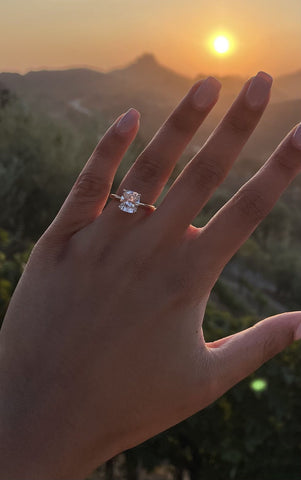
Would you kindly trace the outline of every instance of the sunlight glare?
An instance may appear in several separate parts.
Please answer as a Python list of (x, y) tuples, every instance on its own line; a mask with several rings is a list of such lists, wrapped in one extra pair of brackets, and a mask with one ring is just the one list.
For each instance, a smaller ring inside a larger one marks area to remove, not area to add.
[(221, 54), (225, 53), (229, 50), (230, 44), (229, 40), (224, 36), (219, 36), (214, 39), (214, 48), (216, 52)]

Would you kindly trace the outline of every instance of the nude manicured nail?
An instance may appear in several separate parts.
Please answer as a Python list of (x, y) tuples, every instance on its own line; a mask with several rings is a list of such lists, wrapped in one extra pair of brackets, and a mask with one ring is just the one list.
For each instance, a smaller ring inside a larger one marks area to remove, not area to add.
[(221, 84), (218, 80), (213, 77), (209, 77), (203, 81), (198, 88), (194, 94), (193, 101), (196, 107), (200, 110), (206, 110), (217, 98), (219, 92), (221, 88)]
[(293, 135), (293, 142), (296, 147), (301, 150), (301, 122), (296, 129)]
[(250, 84), (246, 93), (246, 100), (250, 108), (254, 109), (258, 109), (264, 105), (267, 99), (272, 85), (273, 79), (270, 75), (260, 70), (252, 80)]
[(132, 130), (137, 123), (137, 122), (140, 117), (140, 113), (136, 110), (132, 108), (130, 108), (123, 116), (119, 121), (117, 124), (117, 129), (118, 129), (120, 133), (127, 133)]

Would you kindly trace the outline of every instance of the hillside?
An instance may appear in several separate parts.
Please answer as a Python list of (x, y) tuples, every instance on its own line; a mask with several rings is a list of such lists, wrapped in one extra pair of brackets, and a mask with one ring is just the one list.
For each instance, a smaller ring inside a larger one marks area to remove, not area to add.
[[(83, 123), (94, 121), (109, 124), (122, 112), (133, 106), (142, 113), (140, 134), (146, 141), (150, 138), (195, 81), (206, 76), (202, 74), (193, 79), (179, 74), (160, 64), (152, 54), (146, 53), (124, 67), (106, 73), (87, 69), (76, 69), (53, 71), (32, 71), (22, 75), (15, 73), (0, 73), (0, 83), (15, 93), (35, 109), (40, 110), (56, 118), (61, 116), (80, 128)], [(301, 93), (301, 70), (275, 78), (270, 103), (261, 122), (245, 149), (245, 154), (262, 158), (276, 146), (281, 137), (300, 119)], [(238, 76), (221, 77), (222, 88), (218, 102), (188, 149), (188, 153), (196, 150), (208, 136), (221, 118), (241, 88), (246, 79)]]

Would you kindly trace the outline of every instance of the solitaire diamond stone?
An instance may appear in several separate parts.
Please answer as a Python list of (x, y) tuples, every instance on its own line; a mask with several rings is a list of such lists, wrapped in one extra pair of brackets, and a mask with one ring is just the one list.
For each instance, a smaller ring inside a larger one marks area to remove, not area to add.
[(127, 212), (128, 213), (134, 213), (137, 211), (138, 205), (137, 205), (140, 201), (140, 197), (141, 197), (139, 193), (130, 190), (126, 190), (124, 189), (120, 199), (120, 203), (119, 208), (123, 211)]

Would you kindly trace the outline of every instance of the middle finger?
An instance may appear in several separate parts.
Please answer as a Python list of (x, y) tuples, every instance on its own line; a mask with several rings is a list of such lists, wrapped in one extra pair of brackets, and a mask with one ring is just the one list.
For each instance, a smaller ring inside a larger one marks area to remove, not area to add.
[(223, 181), (237, 157), (259, 121), (268, 103), (272, 81), (272, 77), (264, 72), (259, 72), (256, 76), (248, 80), (243, 87), (239, 95), (225, 116), (202, 148), (186, 166), (170, 189), (160, 205), (151, 217), (152, 228), (160, 232), (163, 237), (173, 238), (184, 232), (217, 187)]

